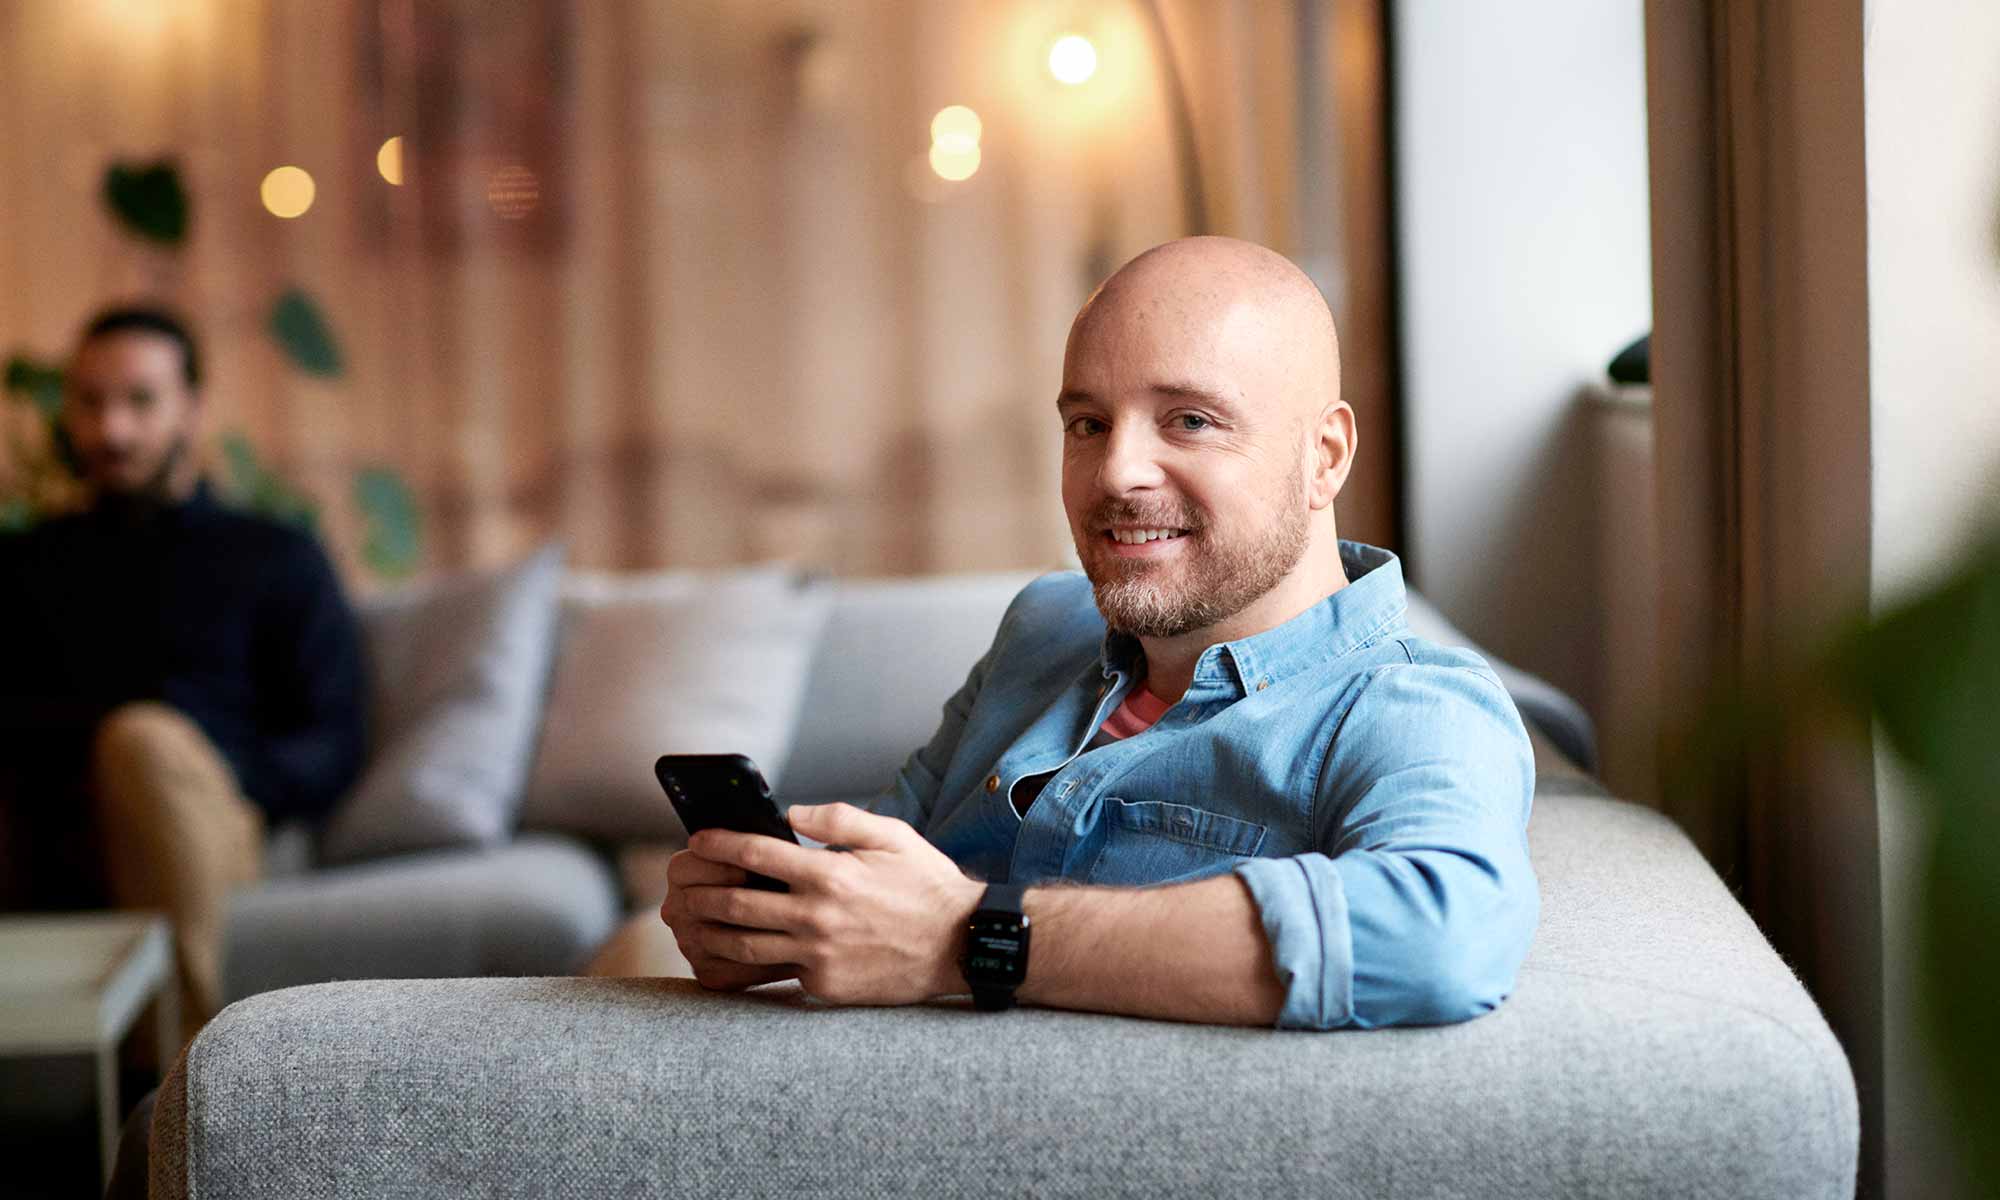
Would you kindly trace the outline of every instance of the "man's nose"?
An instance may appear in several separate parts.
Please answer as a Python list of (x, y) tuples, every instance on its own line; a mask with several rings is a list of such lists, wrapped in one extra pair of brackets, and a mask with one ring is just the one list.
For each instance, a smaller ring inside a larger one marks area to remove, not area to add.
[(1121, 423), (1106, 434), (1104, 456), (1100, 464), (1098, 483), (1103, 492), (1113, 495), (1160, 486), (1165, 481), (1158, 454), (1159, 445), (1151, 430), (1142, 424)]
[(137, 422), (132, 414), (122, 406), (107, 405), (95, 414), (94, 424), (99, 440), (121, 444), (129, 440), (134, 435)]

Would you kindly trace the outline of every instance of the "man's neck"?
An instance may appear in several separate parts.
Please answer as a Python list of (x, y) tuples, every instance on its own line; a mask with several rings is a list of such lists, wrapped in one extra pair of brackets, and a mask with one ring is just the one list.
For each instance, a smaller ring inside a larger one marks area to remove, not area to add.
[(1280, 626), (1325, 600), (1348, 584), (1335, 539), (1330, 571), (1325, 561), (1312, 561), (1312, 555), (1273, 589), (1236, 614), (1212, 626), (1172, 638), (1139, 638), (1145, 653), (1147, 687), (1156, 696), (1170, 704), (1177, 703), (1191, 684), (1197, 662), (1208, 647), (1256, 635)]
[(184, 474), (178, 472), (154, 486), (132, 491), (119, 491), (97, 488), (90, 502), (91, 511), (124, 523), (143, 523), (168, 512), (179, 510), (195, 498), (199, 491), (201, 478), (198, 472), (190, 471)]

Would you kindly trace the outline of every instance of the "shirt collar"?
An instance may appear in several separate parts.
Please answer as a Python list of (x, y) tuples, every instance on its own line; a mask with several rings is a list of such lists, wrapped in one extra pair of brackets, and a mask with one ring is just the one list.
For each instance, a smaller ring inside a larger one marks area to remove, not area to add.
[[(1343, 540), (1339, 544), (1347, 585), (1283, 624), (1247, 637), (1210, 646), (1197, 661), (1193, 684), (1231, 682), (1246, 694), (1299, 671), (1339, 657), (1377, 639), (1384, 632), (1400, 624), (1406, 611), (1406, 592), (1398, 556), (1369, 544)], [(1104, 674), (1133, 672), (1143, 653), (1140, 641), (1130, 635), (1111, 630), (1104, 639), (1101, 655)]]

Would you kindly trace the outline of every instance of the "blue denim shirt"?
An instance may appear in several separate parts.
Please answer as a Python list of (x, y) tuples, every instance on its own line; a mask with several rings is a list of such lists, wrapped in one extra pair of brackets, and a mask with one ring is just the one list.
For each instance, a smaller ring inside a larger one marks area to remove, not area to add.
[[(990, 649), (946, 706), (934, 739), (912, 755), (874, 810), (906, 820), (969, 872), (985, 880), (1139, 886), (1192, 880), (1233, 870), (1254, 897), (1285, 994), (1279, 1026), (1317, 1029), (1456, 1022), (1490, 1011), (1509, 993), (1538, 919), (1539, 896), (1525, 841), (1534, 781), (1531, 748), (1517, 711), (1496, 676), (1475, 653), (1433, 646), (1409, 633), (1399, 560), (1377, 547), (1341, 543), (1349, 585), (1280, 627), (1205, 650), (1187, 692), (1144, 734), (1086, 750), (1096, 730), (1143, 675), (1143, 651), (1135, 638), (1107, 633), (1086, 578), (1072, 571), (1035, 580), (1010, 605)], [(1008, 799), (1019, 782), (1052, 772), (1024, 817)]]

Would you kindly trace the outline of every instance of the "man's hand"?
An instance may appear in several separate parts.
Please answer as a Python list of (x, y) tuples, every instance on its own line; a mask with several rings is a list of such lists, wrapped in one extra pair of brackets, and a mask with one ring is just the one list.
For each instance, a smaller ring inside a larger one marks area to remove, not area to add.
[(748, 876), (742, 869), (704, 859), (691, 850), (682, 850), (670, 857), (668, 869), (668, 891), (661, 909), (662, 920), (672, 929), (681, 953), (689, 960), (698, 982), (713, 990), (736, 990), (797, 977), (797, 966), (786, 964), (748, 966), (716, 957), (703, 950), (707, 941), (717, 930), (690, 912), (686, 899), (702, 891), (743, 889)]
[[(814, 997), (840, 1004), (905, 1004), (965, 990), (957, 966), (960, 934), (984, 889), (903, 821), (834, 804), (793, 807), (788, 815), (795, 831), (848, 852), (804, 848), (769, 837), (721, 830), (703, 830), (670, 862), (668, 896), (662, 911), (704, 986), (733, 989), (795, 976)], [(766, 892), (741, 886), (752, 871), (787, 881), (791, 893)]]

